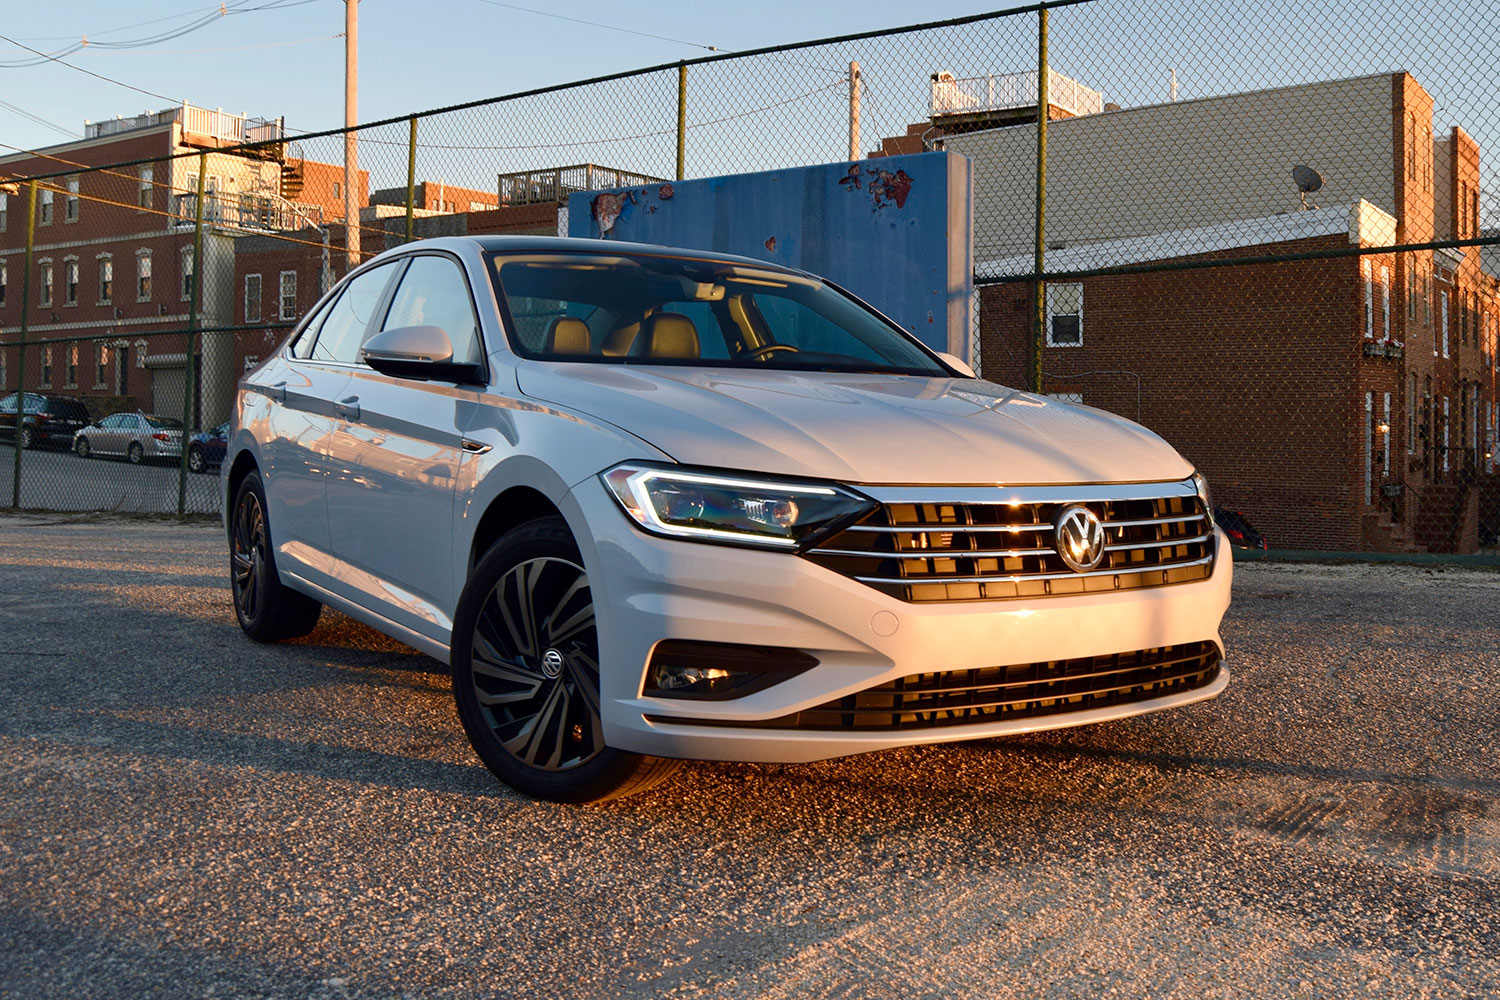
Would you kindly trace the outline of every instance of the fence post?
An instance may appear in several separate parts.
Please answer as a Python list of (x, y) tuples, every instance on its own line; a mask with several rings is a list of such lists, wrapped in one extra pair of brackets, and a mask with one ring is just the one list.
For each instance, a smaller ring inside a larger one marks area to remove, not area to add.
[(682, 180), (685, 176), (685, 150), (687, 67), (685, 62), (679, 62), (678, 73), (677, 135), (676, 180)]
[(1045, 269), (1045, 215), (1047, 128), (1049, 114), (1048, 9), (1044, 6), (1039, 9), (1038, 36), (1038, 105), (1035, 213), (1034, 292), (1033, 339), (1031, 382), (1033, 392), (1042, 392), (1043, 349), (1045, 342), (1046, 312), (1046, 284), (1043, 276)]
[(17, 409), (15, 414), (12, 507), (20, 508), (21, 467), (22, 463), (22, 432), (25, 409), (25, 347), (28, 330), (34, 243), (37, 194), (37, 181), (31, 180), (28, 186), (28, 204), (20, 318), (18, 341), (17, 378)]
[(409, 121), (410, 131), (408, 163), (406, 212), (405, 223), (405, 241), (412, 242), (414, 235), (414, 215), (415, 181), (418, 120), (417, 116), (412, 116)]
[(203, 229), (207, 152), (199, 152), (195, 222), (191, 307), (186, 347), (184, 397), (179, 468), (177, 514), (185, 514), (185, 499), (188, 468), (189, 437), (194, 409), (197, 364), (196, 335), (200, 320), (202, 280), (205, 263), (203, 259)]

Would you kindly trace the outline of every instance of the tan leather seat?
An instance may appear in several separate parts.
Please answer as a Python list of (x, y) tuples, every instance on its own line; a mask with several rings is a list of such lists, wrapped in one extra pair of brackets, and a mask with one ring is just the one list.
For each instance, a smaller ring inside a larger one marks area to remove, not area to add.
[(586, 355), (590, 353), (591, 341), (590, 332), (586, 324), (581, 320), (569, 317), (558, 317), (551, 322), (545, 336), (543, 351), (548, 354), (575, 355)]
[(642, 327), (642, 323), (638, 322), (615, 328), (607, 334), (601, 347), (601, 354), (607, 357), (620, 357), (628, 355)]
[(652, 314), (644, 322), (641, 336), (643, 344), (641, 354), (648, 357), (671, 359), (696, 359), (700, 357), (700, 346), (697, 330), (691, 319), (681, 314), (666, 312)]

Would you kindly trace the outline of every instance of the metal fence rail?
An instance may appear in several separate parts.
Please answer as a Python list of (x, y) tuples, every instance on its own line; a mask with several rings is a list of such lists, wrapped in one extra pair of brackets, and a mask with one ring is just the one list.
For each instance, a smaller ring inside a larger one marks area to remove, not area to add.
[[(566, 232), (568, 193), (939, 149), (964, 154), (973, 166), (973, 363), (987, 379), (1115, 410), (1164, 435), (1211, 478), (1221, 499), (1279, 546), (1319, 549), (1470, 552), (1493, 545), (1500, 530), (1500, 350), (1500, 90), (1490, 64), (1500, 45), (1500, 20), (1485, 0), (1461, 0), (1433, 9), (1338, 2), (1315, 9), (1285, 0), (1144, 5), (1126, 0), (1070, 0), (643, 68), (365, 124), (355, 129), (358, 169), (345, 173), (343, 130), (299, 134), (272, 119), (205, 120), (189, 105), (100, 125), (99, 136), (165, 131), (161, 154), (102, 162), (68, 146), (0, 159), (10, 182), (0, 231), (0, 388), (77, 394), (93, 408), (151, 409), (183, 380), (195, 402), (172, 398), (193, 431), (224, 419), (234, 377), (353, 263), (424, 234)], [(178, 498), (103, 485), (145, 472), (28, 451), (0, 464), (0, 504), (192, 509), (199, 479), (179, 468)], [(74, 355), (128, 360), (125, 383), (41, 382)], [(71, 236), (97, 226), (119, 237), (103, 250)]]

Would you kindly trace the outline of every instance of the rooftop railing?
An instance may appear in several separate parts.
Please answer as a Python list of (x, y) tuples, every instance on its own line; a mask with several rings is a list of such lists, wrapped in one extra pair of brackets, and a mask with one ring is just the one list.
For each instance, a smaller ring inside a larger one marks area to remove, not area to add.
[[(1033, 108), (1038, 104), (1038, 71), (956, 78), (948, 73), (936, 73), (931, 80), (930, 114), (935, 118), (952, 115), (969, 115), (992, 111)], [(1049, 104), (1075, 115), (1097, 114), (1103, 111), (1102, 94), (1054, 71), (1048, 70)]]
[(563, 204), (570, 193), (664, 182), (663, 178), (592, 164), (579, 164), (560, 167), (504, 174), (498, 176), (498, 194), (501, 205), (552, 204)]

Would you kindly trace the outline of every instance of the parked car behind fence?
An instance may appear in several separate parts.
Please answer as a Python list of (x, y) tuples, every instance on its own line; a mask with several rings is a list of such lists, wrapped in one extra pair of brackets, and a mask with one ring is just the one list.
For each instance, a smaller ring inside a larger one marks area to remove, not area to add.
[[(77, 431), (89, 423), (87, 409), (81, 400), (69, 396), (27, 392), (25, 396), (20, 436), (22, 448), (55, 447), (69, 447)], [(13, 393), (0, 400), (0, 441), (14, 441), (18, 393)]]
[(73, 449), (79, 457), (104, 456), (124, 456), (133, 464), (139, 464), (149, 459), (178, 458), (181, 453), (183, 434), (181, 420), (136, 412), (113, 414), (77, 431), (73, 438)]

